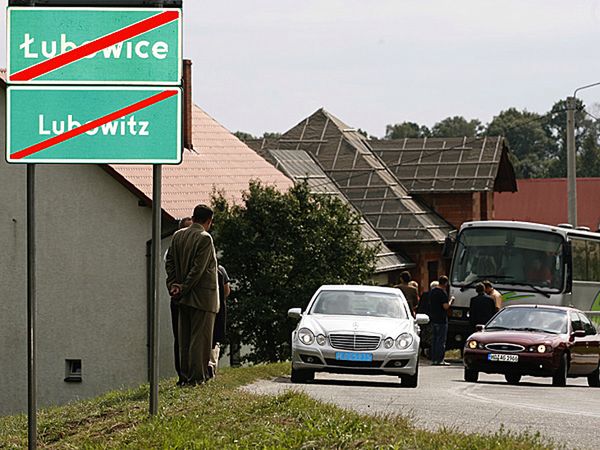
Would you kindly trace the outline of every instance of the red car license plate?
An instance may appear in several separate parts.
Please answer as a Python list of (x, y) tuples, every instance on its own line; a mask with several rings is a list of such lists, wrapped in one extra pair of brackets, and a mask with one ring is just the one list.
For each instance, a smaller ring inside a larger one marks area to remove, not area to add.
[(490, 353), (492, 354), (488, 354), (488, 361), (509, 362), (518, 362), (519, 358), (519, 355), (511, 354), (500, 354)]

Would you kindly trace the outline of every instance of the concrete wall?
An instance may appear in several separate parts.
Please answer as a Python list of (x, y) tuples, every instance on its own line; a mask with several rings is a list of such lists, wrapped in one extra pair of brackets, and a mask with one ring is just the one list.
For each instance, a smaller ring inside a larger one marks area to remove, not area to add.
[[(69, 165), (41, 166), (36, 166), (37, 319), (38, 406), (45, 406), (93, 396), (115, 388), (136, 386), (147, 380), (147, 242), (151, 237), (151, 209), (138, 206), (138, 199), (98, 166)], [(7, 165), (3, 156), (0, 161), (0, 295), (0, 415), (25, 411), (27, 406), (26, 293), (26, 166)], [(167, 293), (163, 287), (160, 305), (160, 376), (173, 376), (172, 338)], [(65, 359), (82, 359), (82, 383), (69, 383), (65, 381)], [(161, 285), (164, 286), (164, 270), (161, 270)], [(171, 239), (163, 240), (164, 250)]]

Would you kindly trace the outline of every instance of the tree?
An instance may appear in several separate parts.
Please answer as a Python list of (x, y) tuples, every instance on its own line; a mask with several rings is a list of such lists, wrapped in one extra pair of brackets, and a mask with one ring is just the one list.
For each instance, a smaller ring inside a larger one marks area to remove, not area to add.
[(233, 133), (238, 139), (242, 141), (253, 140), (257, 139), (257, 137), (249, 133), (242, 131), (237, 131)]
[(261, 138), (259, 138), (249, 133), (242, 131), (237, 131), (233, 133), (236, 137), (242, 141), (252, 140), (259, 139), (279, 139), (282, 135), (281, 133), (275, 132), (264, 132)]
[(254, 362), (276, 361), (290, 358), (290, 334), (297, 324), (287, 318), (288, 308), (305, 307), (315, 290), (322, 284), (365, 283), (373, 273), (376, 250), (365, 246), (361, 238), (360, 217), (349, 209), (347, 205), (335, 196), (311, 194), (306, 184), (300, 184), (283, 193), (254, 181), (244, 196), (242, 205), (230, 205), (222, 195), (214, 193), (215, 223), (213, 233), (216, 247), (220, 253), (220, 261), (233, 279), (234, 291), (228, 303), (228, 334), (232, 340), (238, 333), (243, 343), (251, 344), (253, 351), (245, 358)]
[(281, 133), (277, 132), (264, 132), (262, 138), (265, 139), (279, 139), (282, 135)]
[(524, 110), (520, 111), (514, 108), (499, 112), (488, 125), (486, 134), (492, 136), (503, 136), (507, 139), (512, 155), (517, 178), (534, 178), (547, 176), (552, 157), (556, 154), (556, 142), (548, 133), (545, 127), (542, 115)]
[(421, 126), (416, 123), (412, 122), (403, 122), (396, 124), (392, 125), (388, 124), (386, 127), (386, 132), (385, 139), (393, 139), (416, 138), (422, 138), (430, 136), (430, 130), (425, 126)]
[(452, 117), (448, 117), (437, 123), (431, 128), (431, 137), (477, 137), (484, 129), (480, 121), (476, 119), (474, 119), (467, 121), (463, 116), (456, 116)]
[[(546, 127), (546, 133), (556, 141), (555, 153), (551, 157), (551, 162), (548, 173), (549, 177), (567, 177), (567, 171), (566, 127), (567, 117), (566, 100), (560, 100), (554, 104), (550, 112), (551, 116), (547, 122)], [(576, 99), (575, 122), (575, 147), (577, 156), (581, 154), (583, 143), (589, 133), (593, 133), (595, 125), (585, 114), (585, 107), (581, 99)]]

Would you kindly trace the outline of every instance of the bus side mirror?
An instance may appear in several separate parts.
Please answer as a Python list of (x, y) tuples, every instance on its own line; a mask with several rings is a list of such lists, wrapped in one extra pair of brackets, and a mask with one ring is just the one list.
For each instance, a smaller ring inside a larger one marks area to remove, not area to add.
[(450, 232), (448, 236), (445, 239), (444, 244), (442, 250), (442, 257), (445, 258), (452, 258), (454, 251), (456, 243), (456, 236), (455, 232)]

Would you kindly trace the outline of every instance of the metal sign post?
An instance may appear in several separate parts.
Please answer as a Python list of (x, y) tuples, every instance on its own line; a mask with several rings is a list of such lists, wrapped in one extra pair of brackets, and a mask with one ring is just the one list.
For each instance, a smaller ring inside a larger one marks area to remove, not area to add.
[(161, 249), (161, 189), (162, 169), (162, 165), (153, 165), (153, 188), (152, 211), (152, 245), (151, 256), (152, 290), (151, 311), (152, 315), (151, 322), (150, 344), (151, 348), (150, 383), (150, 390), (149, 413), (156, 416), (158, 410), (159, 380), (158, 358), (159, 354), (158, 346), (159, 320), (159, 273)]
[(28, 448), (31, 450), (36, 448), (37, 444), (37, 422), (36, 418), (37, 408), (36, 383), (36, 306), (35, 271), (35, 206), (34, 202), (35, 184), (35, 165), (31, 164), (27, 166), (27, 329), (28, 331), (27, 336), (28, 362), (27, 369), (28, 391)]

